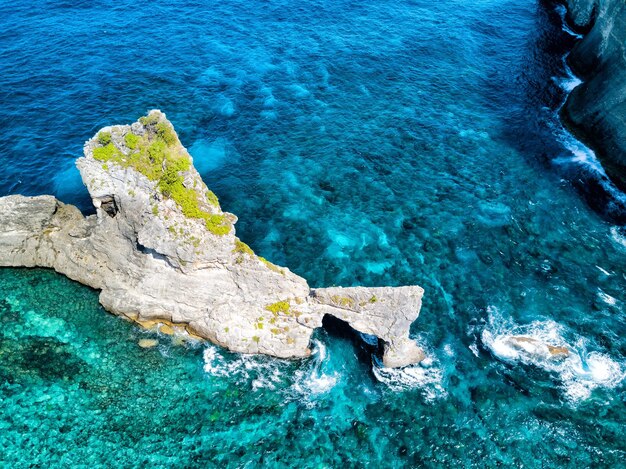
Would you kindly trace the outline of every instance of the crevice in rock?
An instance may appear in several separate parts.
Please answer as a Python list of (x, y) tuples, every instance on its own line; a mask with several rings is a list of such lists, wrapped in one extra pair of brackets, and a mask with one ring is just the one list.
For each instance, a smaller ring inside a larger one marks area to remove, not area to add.
[(101, 204), (101, 208), (112, 218), (116, 216), (119, 211), (119, 208), (116, 201), (114, 196), (106, 196), (99, 199)]
[(155, 249), (149, 248), (143, 245), (135, 238), (135, 249), (139, 252), (146, 255), (151, 256), (152, 258), (166, 262), (172, 268), (180, 270), (180, 268), (171, 261), (169, 257), (156, 251)]

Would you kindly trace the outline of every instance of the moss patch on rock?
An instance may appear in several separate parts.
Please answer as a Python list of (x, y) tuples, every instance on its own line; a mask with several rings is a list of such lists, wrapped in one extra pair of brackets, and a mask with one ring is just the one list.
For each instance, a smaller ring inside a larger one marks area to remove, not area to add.
[(235, 253), (243, 255), (248, 255), (252, 257), (255, 255), (253, 251), (248, 245), (237, 238), (236, 237), (235, 243), (235, 247), (232, 252)]
[(280, 301), (275, 303), (267, 305), (265, 308), (266, 310), (271, 312), (275, 315), (279, 314), (280, 313), (284, 314), (289, 315), (290, 311), (290, 305), (289, 301)]
[(130, 132), (125, 135), (125, 143), (128, 148), (132, 150), (137, 148), (140, 142), (140, 137), (136, 135), (131, 132)]
[(217, 196), (211, 190), (207, 190), (206, 195), (207, 201), (212, 205), (216, 207), (220, 206), (219, 205), (219, 201)]
[(271, 270), (282, 275), (286, 275), (283, 269), (270, 262), (264, 258), (259, 256), (257, 258)]
[(100, 145), (105, 146), (111, 143), (111, 136), (110, 132), (106, 132), (102, 131), (98, 133), (97, 138)]
[(335, 304), (342, 307), (353, 307), (355, 303), (355, 300), (351, 298), (337, 295), (333, 295), (330, 300)]

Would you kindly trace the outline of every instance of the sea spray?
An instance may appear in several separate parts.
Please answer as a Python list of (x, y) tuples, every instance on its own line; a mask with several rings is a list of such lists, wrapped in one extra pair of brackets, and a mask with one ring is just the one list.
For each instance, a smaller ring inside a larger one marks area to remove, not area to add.
[[(620, 385), (626, 375), (624, 364), (616, 361), (607, 355), (596, 350), (588, 351), (594, 345), (591, 341), (568, 330), (563, 326), (551, 320), (537, 321), (524, 325), (519, 325), (503, 319), (502, 314), (492, 307), (488, 325), (481, 332), (481, 343), (498, 359), (515, 366), (537, 367), (555, 376), (565, 397), (570, 404), (576, 405), (590, 397), (593, 390), (597, 388), (614, 388)], [(570, 350), (566, 354), (560, 353), (556, 355), (550, 352), (548, 346)]]
[[(377, 380), (393, 392), (410, 391), (419, 391), (426, 401), (432, 401), (445, 397), (447, 393), (444, 387), (444, 374), (443, 365), (439, 360), (436, 355), (428, 344), (422, 337), (416, 339), (420, 346), (426, 352), (426, 358), (419, 364), (396, 369), (385, 367), (377, 356), (372, 357), (372, 371)], [(446, 353), (445, 361), (450, 360), (454, 360), (450, 353)]]

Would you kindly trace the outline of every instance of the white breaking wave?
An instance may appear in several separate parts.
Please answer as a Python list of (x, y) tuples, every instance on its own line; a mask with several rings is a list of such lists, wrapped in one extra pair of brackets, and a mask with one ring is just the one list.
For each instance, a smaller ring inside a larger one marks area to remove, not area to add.
[[(608, 191), (617, 199), (626, 201), (624, 195), (610, 182), (602, 165), (593, 151), (578, 140), (565, 129), (561, 123), (561, 119), (557, 119), (558, 124), (550, 123), (556, 137), (571, 154), (571, 156), (556, 158), (552, 161), (556, 164), (569, 164), (573, 163), (581, 165), (591, 170), (601, 176), (603, 184)], [(564, 69), (567, 75), (566, 77), (552, 77), (553, 80), (568, 94), (581, 84), (582, 80), (575, 75), (567, 63), (567, 53), (563, 58)], [(569, 33), (576, 37), (582, 37), (568, 29), (565, 20), (566, 8), (559, 4), (556, 9), (561, 17), (564, 31)], [(565, 104), (565, 98), (560, 106)]]
[(570, 92), (575, 88), (581, 84), (582, 84), (582, 80), (574, 76), (570, 77), (556, 80), (559, 85), (564, 90), (568, 92)]
[(567, 77), (552, 77), (552, 80), (565, 91), (568, 93), (578, 86), (584, 82), (574, 74), (569, 67), (567, 63), (567, 55), (563, 57), (563, 62)]
[(618, 303), (618, 300), (614, 297), (606, 293), (600, 289), (598, 288), (597, 296), (604, 302), (609, 305), (614, 306)]
[(205, 364), (203, 369), (208, 375), (216, 377), (227, 377), (234, 380), (240, 386), (248, 385), (254, 390), (265, 388), (275, 389), (277, 385), (284, 381), (284, 368), (288, 365), (284, 361), (256, 355), (247, 355), (241, 354), (236, 356), (229, 360), (220, 354), (216, 346), (210, 345), (204, 351), (203, 356)]
[(317, 340), (313, 341), (314, 347), (312, 353), (313, 362), (311, 367), (307, 367), (297, 370), (294, 375), (295, 381), (293, 385), (293, 389), (298, 392), (305, 395), (317, 395), (326, 393), (332, 389), (337, 383), (340, 375), (336, 372), (328, 374), (322, 370), (322, 365), (327, 359), (327, 350), (325, 345)]
[(554, 130), (558, 141), (571, 153), (571, 156), (557, 158), (553, 160), (556, 164), (571, 163), (576, 163), (584, 166), (602, 176), (606, 177), (606, 172), (595, 154), (595, 152), (576, 139), (562, 127)]
[(612, 226), (610, 230), (611, 239), (616, 243), (626, 248), (626, 231), (622, 228), (616, 226)]
[[(553, 321), (536, 321), (524, 326), (515, 325), (503, 320), (495, 308), (489, 307), (489, 325), (483, 330), (481, 336), (482, 342), (497, 359), (512, 364), (532, 365), (554, 374), (558, 378), (565, 396), (571, 403), (575, 404), (590, 397), (593, 390), (600, 387), (613, 388), (619, 385), (626, 376), (623, 366), (606, 355), (596, 351), (587, 352), (587, 340), (579, 336), (574, 338), (573, 345), (566, 342), (564, 335), (573, 336), (564, 327)], [(553, 356), (546, 344), (557, 347), (565, 347), (570, 351), (567, 356)], [(532, 339), (527, 342), (511, 342), (512, 335)]]
[(566, 20), (567, 8), (563, 5), (560, 4), (555, 6), (555, 9), (561, 18), (562, 22), (562, 30), (568, 34), (576, 38), (581, 39), (583, 35), (575, 32), (568, 26)]
[(573, 136), (560, 124), (553, 123), (548, 125), (550, 125), (556, 138), (570, 154), (552, 159), (553, 164), (558, 165), (576, 165), (583, 168), (591, 173), (607, 193), (611, 195), (612, 199), (620, 206), (626, 205), (626, 194), (617, 188), (607, 175), (605, 169), (593, 150), (592, 150), (579, 141)]
[(441, 368), (425, 368), (419, 365), (415, 365), (402, 368), (390, 368), (374, 365), (373, 372), (378, 381), (385, 384), (393, 391), (399, 391), (419, 389), (426, 400), (432, 401), (445, 396), (447, 394), (442, 385), (443, 377), (443, 372)]
[(253, 391), (264, 389), (280, 389), (288, 392), (294, 391), (300, 396), (316, 396), (330, 391), (337, 383), (340, 377), (339, 373), (325, 373), (322, 366), (327, 360), (327, 351), (325, 345), (315, 339), (311, 358), (302, 364), (301, 368), (293, 371), (293, 362), (259, 355), (235, 355), (227, 357), (222, 354), (216, 346), (208, 346), (204, 351), (203, 356), (205, 364), (203, 369), (209, 376), (233, 379), (239, 386), (248, 387)]
[[(210, 345), (203, 351), (204, 370), (209, 376), (233, 380), (239, 386), (255, 391), (269, 389), (285, 393), (285, 398), (296, 399), (309, 407), (315, 406), (318, 401), (325, 396), (341, 382), (341, 373), (337, 371), (329, 371), (330, 356), (326, 346), (318, 340), (314, 340), (311, 357), (296, 365), (291, 361), (256, 355), (237, 355), (222, 352), (217, 346)], [(434, 354), (427, 352), (427, 358), (420, 364), (397, 369), (383, 367), (379, 360), (374, 356), (373, 373), (377, 380), (393, 391), (418, 390), (429, 401), (448, 395), (442, 385), (444, 376), (443, 370)], [(450, 358), (454, 355), (451, 349), (445, 352)]]
[[(422, 395), (426, 400), (431, 401), (447, 396), (447, 392), (443, 386), (444, 374), (443, 369), (436, 356), (429, 348), (425, 341), (418, 339), (419, 346), (426, 352), (426, 357), (421, 363), (400, 368), (392, 368), (384, 367), (381, 361), (376, 357), (373, 358), (373, 365), (372, 370), (374, 375), (379, 382), (384, 384), (393, 391), (419, 390)], [(451, 347), (447, 345), (443, 349), (450, 360), (455, 354)]]

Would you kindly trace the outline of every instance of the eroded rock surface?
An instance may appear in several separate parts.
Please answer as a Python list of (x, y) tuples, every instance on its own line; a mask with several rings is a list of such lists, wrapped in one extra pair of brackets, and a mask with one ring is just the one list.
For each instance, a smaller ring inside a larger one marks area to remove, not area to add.
[(222, 211), (217, 198), (205, 185), (165, 115), (155, 110), (134, 124), (105, 128), (85, 144), (85, 156), (76, 162), (97, 210), (97, 215), (84, 218), (78, 209), (48, 196), (31, 197), (11, 196), (0, 198), (0, 266), (48, 267), (101, 291), (100, 302), (109, 311), (147, 326), (178, 328), (237, 352), (266, 354), (282, 358), (308, 356), (310, 338), (314, 329), (321, 326), (324, 315), (329, 314), (347, 322), (356, 330), (379, 337), (385, 344), (384, 365), (396, 367), (419, 362), (423, 357), (422, 351), (409, 337), (409, 327), (419, 314), (423, 289), (419, 286), (368, 288), (363, 287), (310, 289), (305, 279), (258, 256), (235, 236), (236, 216)]
[(578, 42), (568, 57), (568, 62), (576, 74), (582, 78), (584, 82), (573, 90), (562, 110), (563, 118), (576, 135), (595, 149), (609, 176), (622, 190), (626, 190), (626, 3), (622, 0), (564, 0), (568, 10), (568, 19), (575, 29), (584, 33), (583, 38)]

